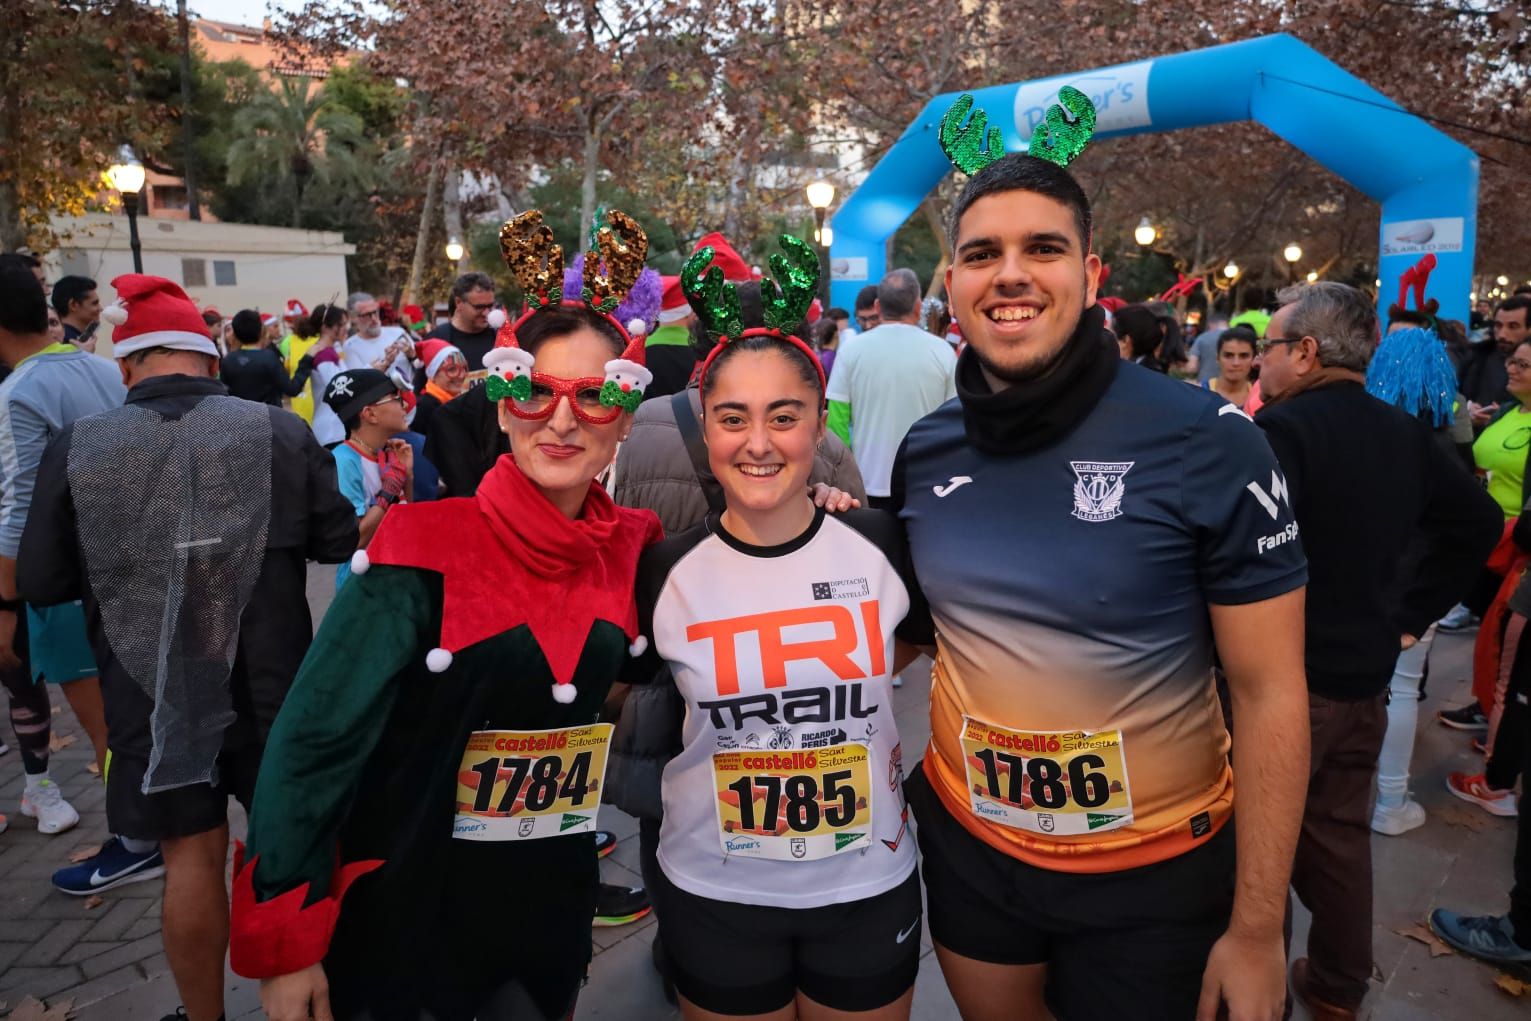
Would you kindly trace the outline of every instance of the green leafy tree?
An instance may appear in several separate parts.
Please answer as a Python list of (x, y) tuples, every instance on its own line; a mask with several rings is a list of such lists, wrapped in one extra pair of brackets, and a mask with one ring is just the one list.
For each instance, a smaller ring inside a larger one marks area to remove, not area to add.
[(229, 148), (227, 180), (234, 187), (255, 179), (266, 179), (287, 198), (291, 227), (304, 226), (304, 198), (313, 182), (365, 189), (369, 181), (363, 151), (367, 146), (361, 117), (331, 101), (325, 91), (306, 78), (281, 78), (277, 89), (262, 94), (239, 112), (232, 123), (235, 136)]
[(148, 93), (165, 88), (159, 55), (174, 53), (174, 24), (160, 9), (129, 0), (6, 0), (0, 42), (0, 247), (11, 249), (24, 244), (45, 245), (50, 241), (49, 215), (82, 213), (103, 192), (102, 175), (123, 142), (131, 143), (140, 153), (153, 154), (169, 139), (175, 110), (167, 104), (149, 99)]

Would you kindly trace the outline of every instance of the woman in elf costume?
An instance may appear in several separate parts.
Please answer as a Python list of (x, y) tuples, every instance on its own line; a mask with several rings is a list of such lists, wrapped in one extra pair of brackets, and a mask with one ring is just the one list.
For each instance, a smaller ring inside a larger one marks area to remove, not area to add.
[(247, 846), (236, 858), (230, 960), (237, 973), (262, 979), (262, 1001), (270, 1018), (460, 1019), (561, 1018), (569, 1014), (592, 953), (590, 931), (598, 879), (593, 837), (611, 727), (594, 722), (638, 635), (633, 594), (637, 556), (661, 534), (653, 513), (618, 508), (592, 479), (610, 463), (644, 385), (643, 342), (610, 315), (643, 266), (648, 241), (633, 220), (613, 210), (586, 258), (580, 294), (560, 293), (563, 253), (535, 210), (505, 224), (501, 246), (527, 297), (529, 311), (499, 332), (486, 383), (516, 455), (501, 458), (472, 497), (393, 507), (330, 609), (271, 733), (256, 793)]

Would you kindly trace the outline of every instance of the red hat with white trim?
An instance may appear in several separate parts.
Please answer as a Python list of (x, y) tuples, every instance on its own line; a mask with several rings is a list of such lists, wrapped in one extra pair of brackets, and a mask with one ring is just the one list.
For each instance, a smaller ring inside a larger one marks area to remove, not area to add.
[(715, 256), (709, 266), (717, 266), (722, 272), (724, 281), (731, 283), (742, 283), (760, 279), (760, 274), (747, 264), (721, 233), (713, 232), (703, 237), (693, 249), (693, 255), (704, 247), (713, 247)]
[(125, 274), (111, 281), (117, 295), (117, 301), (102, 310), (101, 319), (114, 325), (112, 336), (115, 357), (121, 358), (138, 351), (156, 347), (195, 351), (218, 358), (219, 351), (210, 338), (202, 314), (180, 286), (165, 278), (138, 274)]
[(424, 368), (424, 375), (427, 380), (433, 378), (447, 360), (454, 355), (465, 358), (459, 348), (442, 339), (430, 338), (415, 344), (416, 356), (416, 365)]
[(659, 324), (669, 324), (678, 322), (692, 315), (692, 311), (682, 288), (680, 276), (661, 276), (662, 286), (661, 306), (657, 317)]
[(293, 298), (288, 300), (284, 314), (284, 318), (290, 321), (294, 321), (305, 319), (310, 315), (309, 311), (300, 300)]

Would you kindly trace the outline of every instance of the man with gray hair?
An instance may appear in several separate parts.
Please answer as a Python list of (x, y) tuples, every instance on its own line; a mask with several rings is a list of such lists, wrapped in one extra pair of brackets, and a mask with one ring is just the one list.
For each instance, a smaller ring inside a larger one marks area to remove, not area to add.
[(347, 306), (355, 333), (344, 342), (342, 353), (342, 369), (372, 368), (390, 374), (407, 384), (412, 380), (413, 372), (411, 365), (413, 346), (404, 330), (396, 325), (384, 326), (381, 321), (379, 303), (372, 294), (357, 291), (349, 296)]
[(946, 341), (919, 328), (922, 292), (914, 271), (900, 267), (887, 274), (876, 288), (881, 323), (844, 344), (835, 361), (827, 385), (828, 427), (850, 446), (856, 458), (872, 507), (890, 507), (890, 481), (895, 454), (912, 424), (955, 396), (956, 355)]
[[(1291, 884), (1313, 916), (1306, 954), (1292, 963), (1292, 988), (1314, 1016), (1338, 1021), (1357, 1016), (1372, 970), (1372, 882), (1369, 820), (1372, 777), (1386, 726), (1385, 692), (1400, 650), (1409, 648), (1470, 586), (1501, 533), (1502, 514), (1469, 473), (1433, 440), (1428, 424), (1366, 393), (1363, 374), (1380, 335), (1372, 299), (1343, 284), (1324, 282), (1284, 290), (1259, 347), (1264, 356), (1261, 381), (1266, 403), (1257, 417), (1285, 475), (1249, 479), (1245, 494), (1270, 514), (1273, 533), (1255, 540), (1261, 554), (1300, 538), (1308, 557), (1305, 657), (1310, 703), (1311, 762), (1308, 791)], [(1292, 508), (1296, 524), (1283, 530), (1274, 526), (1282, 502)], [(1238, 735), (1236, 718), (1234, 740), (1267, 740), (1280, 735)]]

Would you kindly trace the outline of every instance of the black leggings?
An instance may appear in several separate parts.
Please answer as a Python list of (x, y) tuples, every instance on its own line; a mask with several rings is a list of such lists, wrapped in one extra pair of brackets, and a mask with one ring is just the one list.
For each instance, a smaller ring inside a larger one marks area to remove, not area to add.
[(40, 680), (33, 682), (28, 664), (24, 662), (14, 670), (0, 670), (0, 682), (8, 694), (10, 718), (25, 772), (31, 776), (47, 772), (49, 761), (49, 745), (51, 733), (51, 706), (47, 683)]

